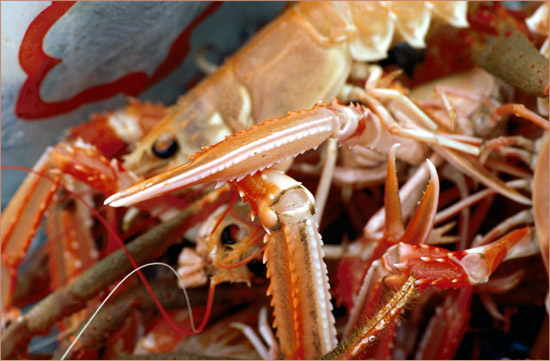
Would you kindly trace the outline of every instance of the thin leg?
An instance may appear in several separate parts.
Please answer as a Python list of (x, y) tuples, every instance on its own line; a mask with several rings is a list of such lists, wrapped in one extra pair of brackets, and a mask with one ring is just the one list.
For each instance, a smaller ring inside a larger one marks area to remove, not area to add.
[(336, 139), (332, 138), (329, 138), (326, 143), (324, 164), (320, 179), (315, 196), (315, 200), (316, 212), (314, 216), (318, 224), (320, 224), (330, 189), (337, 159), (337, 154), (338, 152)]

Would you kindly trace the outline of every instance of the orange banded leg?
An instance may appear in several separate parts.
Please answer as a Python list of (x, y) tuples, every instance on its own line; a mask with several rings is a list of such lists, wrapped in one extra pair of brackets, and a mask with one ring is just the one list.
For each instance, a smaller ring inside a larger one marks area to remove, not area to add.
[(58, 187), (60, 177), (58, 173), (54, 172), (49, 162), (49, 151), (38, 160), (31, 173), (27, 176), (6, 208), (2, 213), (1, 224), (2, 278), (2, 306), (4, 310), (10, 308), (14, 290), (17, 268), (24, 258), (48, 205), (53, 197)]

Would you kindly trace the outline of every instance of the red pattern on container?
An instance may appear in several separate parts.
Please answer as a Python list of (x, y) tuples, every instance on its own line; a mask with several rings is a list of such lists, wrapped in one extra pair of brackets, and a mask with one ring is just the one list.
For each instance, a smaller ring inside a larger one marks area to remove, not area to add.
[(212, 3), (191, 22), (174, 41), (167, 56), (159, 65), (150, 77), (144, 72), (131, 72), (111, 82), (88, 87), (70, 98), (53, 102), (45, 102), (40, 95), (40, 86), (50, 70), (63, 61), (49, 56), (43, 49), (43, 40), (50, 29), (76, 2), (53, 2), (50, 6), (43, 10), (30, 24), (22, 40), (19, 53), (19, 62), (23, 70), (28, 76), (21, 88), (16, 102), (15, 113), (21, 120), (39, 120), (72, 111), (86, 104), (104, 100), (120, 93), (130, 96), (136, 96), (178, 68), (190, 52), (190, 37), (193, 30), (219, 7), (221, 3)]

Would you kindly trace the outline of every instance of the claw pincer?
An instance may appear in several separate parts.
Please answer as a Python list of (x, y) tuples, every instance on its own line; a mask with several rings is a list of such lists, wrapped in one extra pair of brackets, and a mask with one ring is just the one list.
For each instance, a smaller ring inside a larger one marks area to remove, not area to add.
[(330, 137), (334, 137), (342, 144), (352, 144), (359, 139), (366, 126), (366, 119), (372, 114), (367, 109), (354, 105), (346, 106), (335, 100), (332, 104), (321, 103), (309, 110), (291, 113), (285, 117), (272, 119), (253, 126), (248, 129), (226, 137), (222, 142), (212, 146), (203, 147), (204, 151), (192, 155), (189, 162), (113, 195), (104, 202), (114, 207), (125, 206), (183, 188), (215, 181), (219, 183), (234, 180), (239, 180), (248, 175), (269, 167), (291, 157), (298, 155), (310, 149), (314, 149)]
[[(401, 243), (391, 247), (382, 258), (382, 266), (391, 272), (399, 274), (398, 278), (405, 278), (410, 274), (414, 274), (417, 279), (414, 284), (421, 290), (429, 286), (435, 286), (442, 289), (467, 287), (487, 282), (492, 273), (505, 258), (510, 248), (530, 237), (530, 231), (529, 226), (509, 233), (497, 241), (485, 246), (473, 248), (463, 251), (452, 252), (442, 248), (426, 245), (414, 245)], [(392, 282), (391, 275), (386, 281)]]

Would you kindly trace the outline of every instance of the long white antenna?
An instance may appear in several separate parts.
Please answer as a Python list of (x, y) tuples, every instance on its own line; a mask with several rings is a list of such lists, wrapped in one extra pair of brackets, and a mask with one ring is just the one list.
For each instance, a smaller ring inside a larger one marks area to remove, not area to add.
[(183, 285), (183, 281), (181, 277), (174, 268), (169, 265), (165, 263), (159, 262), (154, 262), (145, 264), (135, 269), (127, 275), (120, 281), (103, 301), (75, 338), (64, 354), (61, 358), (61, 360), (65, 360), (65, 359), (74, 346), (85, 330), (90, 324), (104, 305), (109, 299), (116, 290), (131, 276), (138, 271), (146, 267), (151, 266), (164, 266), (169, 268), (177, 277), (179, 282), (182, 287), (186, 300), (188, 306), (189, 316), (191, 324), (191, 329), (196, 333), (196, 329), (194, 323), (192, 311), (190, 304), (189, 298), (185, 288)]

